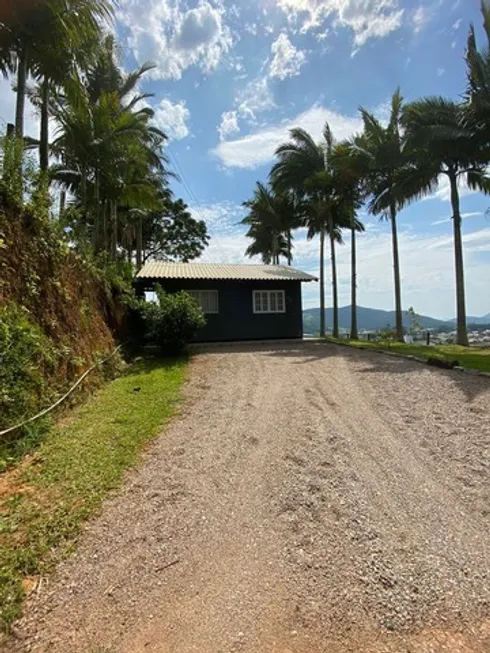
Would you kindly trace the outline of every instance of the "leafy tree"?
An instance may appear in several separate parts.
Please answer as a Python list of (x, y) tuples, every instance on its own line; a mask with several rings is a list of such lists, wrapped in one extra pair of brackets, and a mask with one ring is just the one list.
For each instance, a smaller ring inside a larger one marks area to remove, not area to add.
[(144, 240), (144, 247), (143, 262), (150, 259), (187, 262), (199, 257), (203, 252), (209, 241), (206, 223), (201, 220), (195, 220), (192, 216), (183, 200), (179, 199), (175, 201), (169, 199), (159, 211), (152, 212), (144, 222), (143, 234)]

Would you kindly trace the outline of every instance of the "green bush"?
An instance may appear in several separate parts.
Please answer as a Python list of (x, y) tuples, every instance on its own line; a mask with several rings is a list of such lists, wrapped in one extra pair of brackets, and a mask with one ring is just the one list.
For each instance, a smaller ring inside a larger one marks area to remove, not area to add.
[(51, 341), (36, 324), (31, 321), (27, 310), (12, 303), (0, 309), (0, 429), (8, 427), (20, 419), (31, 416), (48, 397), (49, 393), (45, 380), (47, 372), (53, 369), (57, 362), (59, 353)]
[(156, 291), (158, 302), (143, 303), (142, 310), (146, 328), (145, 333), (146, 341), (158, 345), (165, 354), (174, 355), (180, 353), (196, 334), (198, 330), (204, 326), (206, 322), (200, 306), (190, 295), (182, 291), (174, 294), (165, 293), (161, 287), (157, 286)]

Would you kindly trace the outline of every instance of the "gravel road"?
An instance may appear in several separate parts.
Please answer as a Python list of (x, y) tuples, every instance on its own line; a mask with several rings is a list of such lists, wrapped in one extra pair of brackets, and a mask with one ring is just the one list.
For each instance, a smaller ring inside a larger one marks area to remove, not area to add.
[(329, 345), (300, 344), (237, 346), (213, 349), (194, 357), (182, 412), (149, 449), (142, 466), (130, 473), (120, 494), (105, 503), (101, 516), (87, 526), (76, 554), (64, 563), (39, 595), (32, 597), (6, 651), (161, 653), (438, 653), (447, 652), (486, 653), (490, 652), (490, 379), (433, 369), (401, 359)]

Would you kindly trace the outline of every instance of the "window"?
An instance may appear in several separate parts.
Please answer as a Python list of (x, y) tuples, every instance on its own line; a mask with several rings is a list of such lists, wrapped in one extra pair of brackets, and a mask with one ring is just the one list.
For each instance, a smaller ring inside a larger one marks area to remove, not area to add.
[(208, 314), (216, 314), (219, 312), (218, 299), (218, 290), (192, 290), (187, 292), (195, 299), (202, 309), (203, 313)]
[(285, 300), (285, 292), (282, 290), (267, 290), (265, 291), (253, 291), (253, 307), (254, 313), (270, 314), (273, 313), (286, 313)]

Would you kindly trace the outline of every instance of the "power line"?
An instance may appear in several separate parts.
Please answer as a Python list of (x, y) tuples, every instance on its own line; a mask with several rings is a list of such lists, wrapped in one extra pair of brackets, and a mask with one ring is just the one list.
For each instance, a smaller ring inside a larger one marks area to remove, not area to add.
[[(167, 146), (171, 158), (174, 163), (176, 168), (179, 173), (181, 182), (189, 197), (190, 203), (193, 207), (199, 219), (204, 222), (207, 223), (206, 219), (203, 216), (199, 207), (199, 201), (196, 196), (191, 187), (178, 161), (176, 154), (172, 150), (169, 144)], [(216, 257), (210, 256), (211, 262), (216, 263)], [(218, 244), (218, 248), (225, 252), (224, 248)]]

